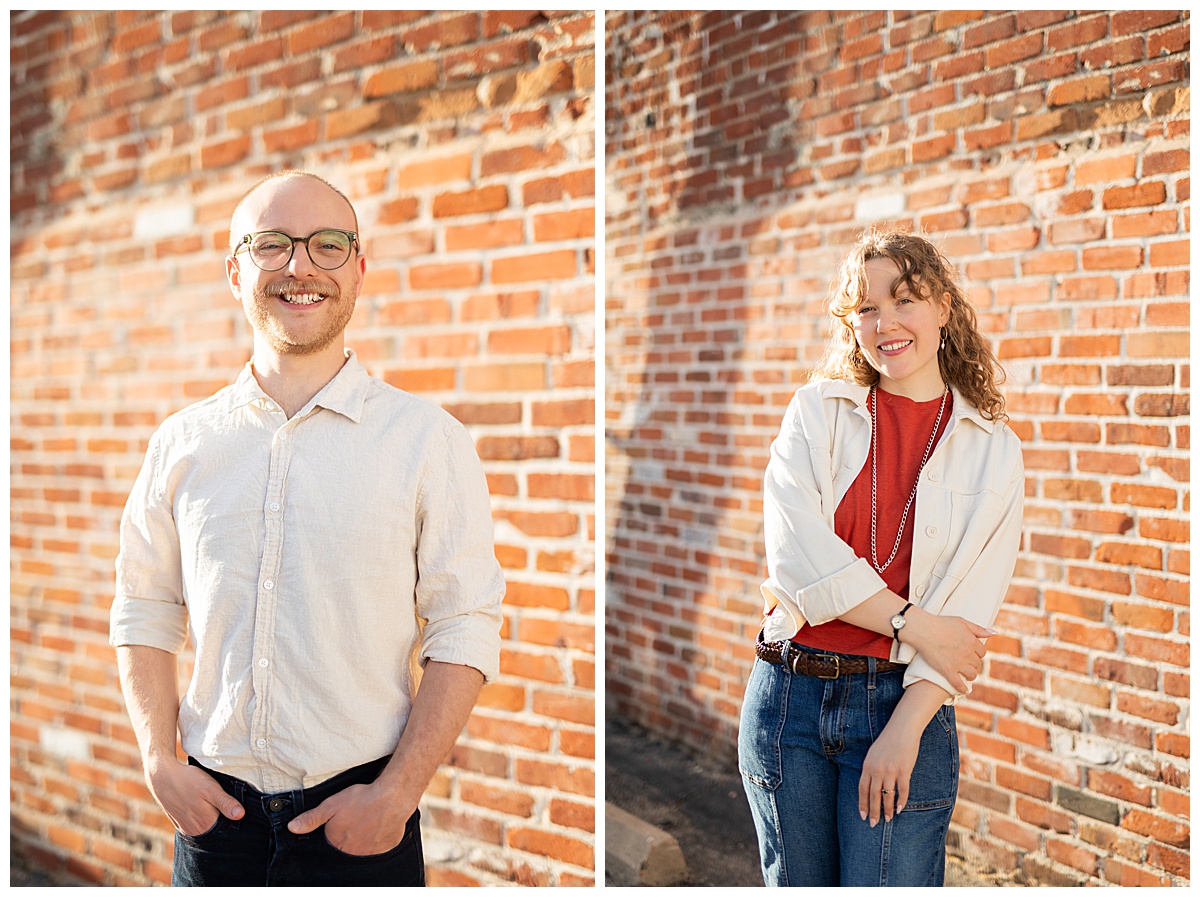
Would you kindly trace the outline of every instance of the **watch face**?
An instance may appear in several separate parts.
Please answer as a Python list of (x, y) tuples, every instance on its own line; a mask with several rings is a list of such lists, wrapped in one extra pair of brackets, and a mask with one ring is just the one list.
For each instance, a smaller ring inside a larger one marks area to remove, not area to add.
[(906, 623), (906, 618), (900, 614), (896, 614), (891, 619), (891, 624), (894, 630), (902, 629)]

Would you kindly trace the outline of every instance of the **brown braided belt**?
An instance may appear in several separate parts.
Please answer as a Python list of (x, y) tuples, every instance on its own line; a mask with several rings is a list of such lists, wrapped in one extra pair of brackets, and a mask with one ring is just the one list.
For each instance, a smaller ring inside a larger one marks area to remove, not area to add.
[[(850, 657), (843, 655), (821, 653), (815, 654), (796, 649), (789, 651), (786, 663), (782, 654), (786, 639), (768, 643), (763, 641), (763, 635), (761, 630), (756, 641), (756, 656), (766, 662), (782, 666), (795, 674), (812, 676), (823, 679), (835, 679), (843, 675), (869, 672), (871, 659), (864, 657)], [(875, 660), (875, 671), (880, 672), (903, 669), (906, 664), (882, 660)]]

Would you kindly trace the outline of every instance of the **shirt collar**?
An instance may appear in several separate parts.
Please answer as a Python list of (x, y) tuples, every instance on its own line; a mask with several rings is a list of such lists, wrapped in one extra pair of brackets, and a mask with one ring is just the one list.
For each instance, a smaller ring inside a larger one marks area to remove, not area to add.
[[(995, 421), (984, 418), (977, 408), (962, 396), (956, 388), (950, 387), (954, 399), (952, 414), (955, 419), (972, 421), (990, 434), (995, 429)], [(869, 387), (842, 380), (832, 380), (826, 391), (827, 396), (851, 400), (865, 414)]]
[[(360, 421), (368, 392), (370, 379), (369, 375), (359, 362), (353, 349), (345, 349), (346, 362), (338, 372), (310, 401), (300, 413), (303, 414), (317, 406), (333, 411), (348, 418), (356, 423)], [(274, 405), (273, 401), (260, 387), (253, 373), (252, 362), (247, 362), (232, 387), (229, 396), (228, 411), (233, 411), (247, 404)]]

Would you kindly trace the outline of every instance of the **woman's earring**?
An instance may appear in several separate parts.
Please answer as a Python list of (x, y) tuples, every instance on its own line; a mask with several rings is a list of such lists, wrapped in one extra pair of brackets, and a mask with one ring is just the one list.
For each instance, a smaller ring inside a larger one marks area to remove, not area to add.
[(943, 328), (940, 333), (941, 339), (940, 349), (944, 351), (946, 345), (945, 336), (945, 332)]

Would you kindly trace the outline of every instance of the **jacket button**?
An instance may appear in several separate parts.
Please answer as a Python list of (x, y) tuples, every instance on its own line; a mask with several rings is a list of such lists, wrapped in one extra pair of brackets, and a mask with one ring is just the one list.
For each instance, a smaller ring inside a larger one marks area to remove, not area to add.
[(931, 525), (926, 528), (926, 534), (930, 537), (935, 537), (938, 531), (936, 526)]

